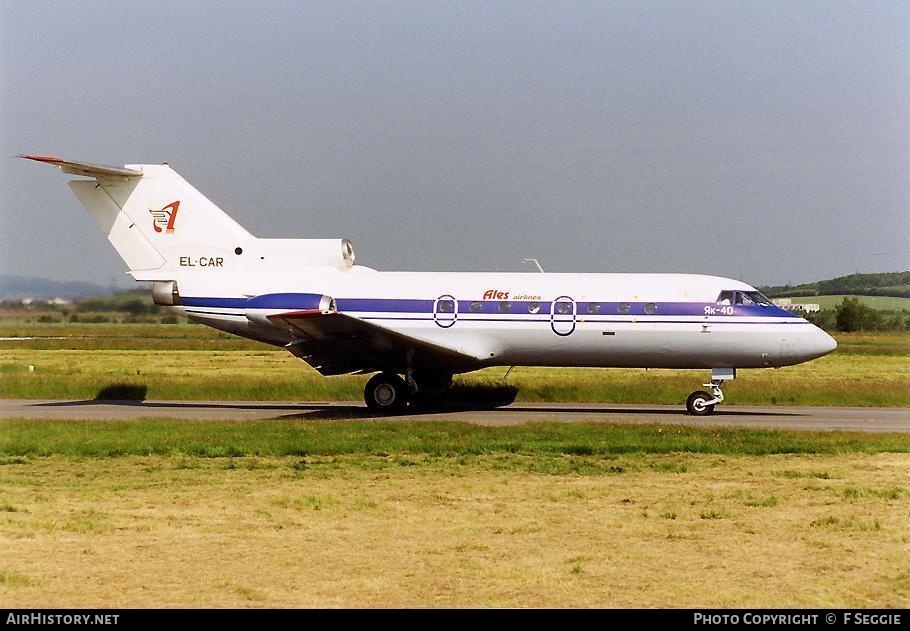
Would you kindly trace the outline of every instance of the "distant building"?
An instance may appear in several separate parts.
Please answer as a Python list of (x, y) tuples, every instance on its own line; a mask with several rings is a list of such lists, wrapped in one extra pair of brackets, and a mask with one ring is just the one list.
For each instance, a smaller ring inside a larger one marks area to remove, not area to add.
[(798, 312), (811, 313), (820, 311), (820, 305), (817, 303), (793, 303), (790, 298), (777, 298), (772, 300), (775, 305), (781, 308), (789, 311)]
[(39, 307), (43, 305), (54, 306), (66, 306), (74, 303), (71, 299), (56, 297), (48, 299), (29, 297), (25, 297), (17, 301), (23, 306), (26, 307), (34, 306)]

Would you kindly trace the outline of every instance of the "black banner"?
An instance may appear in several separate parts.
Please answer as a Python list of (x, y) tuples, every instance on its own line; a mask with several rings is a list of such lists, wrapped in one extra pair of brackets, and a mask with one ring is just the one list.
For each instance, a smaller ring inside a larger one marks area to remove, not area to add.
[[(487, 614), (505, 611), (519, 615), (532, 612), (535, 616), (548, 611), (558, 612), (560, 624), (566, 623), (565, 615), (598, 613), (607, 615), (606, 620), (616, 623), (647, 624), (681, 624), (698, 626), (765, 625), (831, 626), (836, 625), (857, 625), (900, 626), (910, 620), (907, 610), (863, 609), (590, 609), (586, 610), (502, 609), (497, 610), (461, 609), (370, 609), (375, 613), (391, 612), (397, 614), (415, 612), (422, 616), (443, 612), (448, 616), (483, 611)], [(284, 621), (289, 613), (303, 613), (331, 617), (343, 616), (352, 612), (359, 614), (365, 610), (349, 609), (134, 609), (0, 609), (0, 622), (6, 627), (37, 626), (132, 626), (167, 622), (208, 624), (222, 622), (232, 625), (236, 624)], [(542, 618), (533, 622), (545, 622)]]

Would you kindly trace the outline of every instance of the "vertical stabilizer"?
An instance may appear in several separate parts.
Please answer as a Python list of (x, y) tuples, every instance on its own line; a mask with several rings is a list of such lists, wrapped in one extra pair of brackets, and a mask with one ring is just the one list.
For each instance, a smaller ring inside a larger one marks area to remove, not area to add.
[(131, 275), (142, 280), (170, 280), (182, 265), (203, 260), (207, 262), (227, 261), (236, 249), (247, 245), (254, 237), (167, 165), (128, 165), (122, 168), (69, 161), (42, 156), (21, 156), (26, 158), (58, 166), (66, 173), (92, 178), (73, 181), (69, 185), (101, 228), (129, 268)]

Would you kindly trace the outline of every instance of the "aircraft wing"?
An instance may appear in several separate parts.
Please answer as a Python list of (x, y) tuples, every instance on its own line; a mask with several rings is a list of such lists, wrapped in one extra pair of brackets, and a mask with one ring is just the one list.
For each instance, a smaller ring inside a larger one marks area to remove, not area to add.
[(407, 367), (445, 367), (455, 372), (478, 368), (484, 355), (467, 349), (453, 348), (410, 336), (362, 319), (335, 311), (326, 312), (316, 309), (275, 314), (267, 317), (271, 322), (293, 332), (299, 339), (287, 345), (288, 350), (305, 361), (323, 375), (331, 375), (373, 372), (377, 370), (397, 370), (404, 372)]

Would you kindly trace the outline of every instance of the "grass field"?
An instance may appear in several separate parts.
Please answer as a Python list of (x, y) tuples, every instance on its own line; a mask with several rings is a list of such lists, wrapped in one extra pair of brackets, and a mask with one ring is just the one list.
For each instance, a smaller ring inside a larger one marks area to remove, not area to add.
[[(312, 401), (333, 400), (360, 400), (365, 376), (352, 376), (325, 378), (283, 350), (225, 336), (197, 326), (156, 327), (145, 325), (45, 325), (29, 339), (0, 341), (0, 398), (60, 398), (93, 399), (104, 389), (116, 384), (129, 386), (151, 399), (264, 400)], [(839, 334), (839, 348), (834, 354), (806, 364), (777, 370), (741, 370), (737, 380), (725, 388), (728, 404), (842, 405), (849, 406), (910, 406), (910, 334)], [(518, 401), (567, 401), (678, 404), (707, 378), (708, 371), (516, 368), (509, 376), (507, 383), (518, 388)], [(494, 368), (457, 378), (466, 387), (503, 385), (504, 368)], [(162, 329), (167, 337), (144, 337)]]
[[(499, 428), (447, 422), (323, 421), (192, 422), (149, 419), (129, 422), (24, 421), (0, 420), (0, 600), (12, 607), (910, 607), (910, 436), (903, 434), (802, 433), (746, 429), (541, 423)], [(359, 400), (364, 377), (323, 378), (288, 353), (195, 326), (101, 325), (28, 325), (29, 340), (0, 341), (0, 397), (88, 398), (118, 383), (153, 399)], [(745, 371), (725, 389), (731, 403), (906, 405), (910, 402), (910, 336), (892, 334), (840, 335), (838, 352), (818, 361), (783, 370)], [(522, 400), (676, 403), (701, 383), (706, 371), (517, 368), (508, 376)], [(468, 388), (502, 384), (503, 369), (490, 369), (461, 379)], [(6, 338), (23, 332), (16, 323), (0, 328)]]
[(538, 456), (569, 455), (610, 457), (622, 454), (662, 454), (678, 452), (712, 454), (727, 456), (782, 454), (824, 454), (910, 452), (910, 435), (833, 432), (794, 432), (744, 428), (669, 427), (592, 423), (534, 423), (508, 427), (491, 427), (445, 421), (386, 422), (380, 420), (331, 422), (273, 420), (240, 422), (192, 422), (176, 420), (106, 421), (65, 421), (0, 419), (0, 456), (64, 456), (78, 458), (106, 458), (144, 455), (218, 457), (279, 456), (369, 456), (396, 453), (439, 457), (514, 454)]
[(910, 603), (910, 488), (910, 438), (905, 434), (870, 435), (549, 423), (498, 429), (449, 423), (335, 422), (199, 423), (149, 420), (124, 423), (0, 421), (0, 598), (7, 607), (398, 607), (402, 606), (739, 607), (907, 607)]

